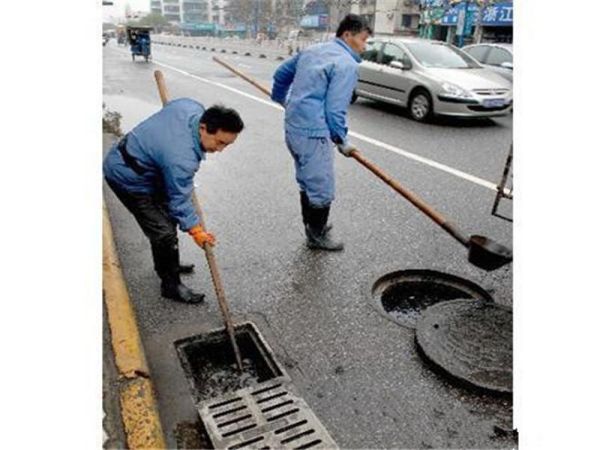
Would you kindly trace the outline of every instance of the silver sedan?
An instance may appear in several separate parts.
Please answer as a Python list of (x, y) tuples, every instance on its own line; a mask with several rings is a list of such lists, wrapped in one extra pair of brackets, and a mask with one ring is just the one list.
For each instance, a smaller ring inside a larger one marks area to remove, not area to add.
[(490, 117), (507, 115), (511, 109), (513, 97), (512, 84), (499, 75), (483, 67), (474, 59), (459, 49), (446, 43), (413, 38), (372, 38), (368, 43), (359, 68), (359, 77), (353, 101), (359, 96), (407, 107), (412, 118), (417, 121), (425, 121), (435, 114), (452, 116), (473, 117)]

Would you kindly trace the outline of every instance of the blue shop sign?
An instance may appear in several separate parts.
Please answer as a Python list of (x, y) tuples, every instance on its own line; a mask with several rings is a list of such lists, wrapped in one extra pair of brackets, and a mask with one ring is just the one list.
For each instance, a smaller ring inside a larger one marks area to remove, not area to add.
[(513, 26), (513, 2), (504, 2), (491, 5), (484, 9), (482, 20), (482, 24), (488, 26)]
[[(457, 25), (459, 11), (464, 8), (464, 2), (451, 7), (442, 17), (441, 24), (444, 25), (453, 26)], [(479, 9), (477, 5), (473, 3), (469, 4), (469, 5), (467, 18), (471, 17), (475, 17)]]
[[(488, 6), (484, 10), (482, 18), (482, 25), (487, 26), (513, 26), (513, 2), (503, 2)], [(464, 3), (460, 3), (451, 7), (444, 15), (441, 20), (441, 25), (452, 26), (456, 26), (458, 21), (458, 14), (461, 9), (464, 9)], [(478, 17), (479, 7), (474, 3), (469, 3), (466, 28), (469, 28), (475, 24)]]

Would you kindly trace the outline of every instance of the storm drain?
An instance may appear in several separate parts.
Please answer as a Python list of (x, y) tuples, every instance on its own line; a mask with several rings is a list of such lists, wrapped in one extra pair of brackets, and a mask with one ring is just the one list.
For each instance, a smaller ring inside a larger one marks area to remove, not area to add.
[(251, 448), (266, 449), (307, 449), (338, 448), (334, 441), (303, 399), (296, 394), (291, 384), (283, 379), (275, 379), (254, 388), (245, 388), (223, 397), (199, 404), (200, 414), (215, 448), (224, 449), (247, 449)]
[(234, 357), (229, 340), (224, 330), (218, 330), (207, 334), (183, 339), (175, 342), (182, 366), (190, 384), (195, 404), (214, 447), (219, 449), (282, 448), (290, 449), (319, 448), (337, 448), (336, 444), (303, 399), (297, 395), (288, 375), (276, 360), (272, 351), (254, 325), (247, 322), (235, 327), (236, 338), (243, 360), (244, 372), (241, 376), (237, 371)]
[(380, 311), (387, 317), (400, 325), (414, 329), (423, 311), (429, 307), (440, 302), (458, 299), (469, 299), (487, 302), (492, 302), (492, 297), (483, 288), (468, 280), (447, 273), (427, 270), (406, 270), (387, 274), (376, 281), (372, 289), (372, 296)]

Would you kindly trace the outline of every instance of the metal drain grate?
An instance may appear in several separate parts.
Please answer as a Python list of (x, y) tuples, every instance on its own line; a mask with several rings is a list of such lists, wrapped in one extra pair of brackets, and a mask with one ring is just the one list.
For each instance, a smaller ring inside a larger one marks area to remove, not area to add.
[(232, 450), (243, 449), (338, 449), (337, 445), (303, 399), (296, 394), (292, 385), (284, 378), (276, 378), (250, 388), (241, 389), (227, 395), (199, 403), (200, 415), (215, 448)]

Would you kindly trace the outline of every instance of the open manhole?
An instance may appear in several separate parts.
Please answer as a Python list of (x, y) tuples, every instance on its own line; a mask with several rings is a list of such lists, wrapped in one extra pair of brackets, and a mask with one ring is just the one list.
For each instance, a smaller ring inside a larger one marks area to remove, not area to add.
[(452, 378), (470, 386), (505, 394), (512, 392), (512, 377), (513, 343), (512, 332), (513, 324), (511, 308), (489, 302), (474, 302), (470, 300), (454, 300), (431, 306), (424, 311), (418, 322), (416, 330), (416, 342), (421, 354), (436, 367)]
[(372, 297), (385, 315), (399, 325), (414, 329), (422, 312), (429, 307), (437, 303), (458, 299), (470, 299), (478, 301), (491, 302), (493, 300), (489, 293), (476, 284), (468, 280), (446, 273), (428, 270), (405, 270), (387, 274), (376, 281), (372, 289)]
[(231, 343), (225, 330), (221, 329), (204, 335), (195, 336), (176, 341), (175, 346), (185, 373), (192, 388), (193, 397), (196, 403), (231, 392), (244, 387), (254, 386), (262, 382), (285, 375), (284, 371), (276, 362), (270, 350), (256, 329), (250, 322), (235, 326), (236, 340), (241, 354), (244, 372), (241, 376), (238, 371)]
[(190, 383), (196, 407), (214, 448), (223, 449), (305, 449), (337, 449), (337, 445), (303, 399), (297, 393), (289, 377), (275, 360), (273, 353), (253, 324), (248, 322), (235, 327), (235, 334), (243, 360), (244, 374), (238, 373), (232, 348), (225, 330), (220, 330), (176, 341), (175, 346), (187, 378)]

